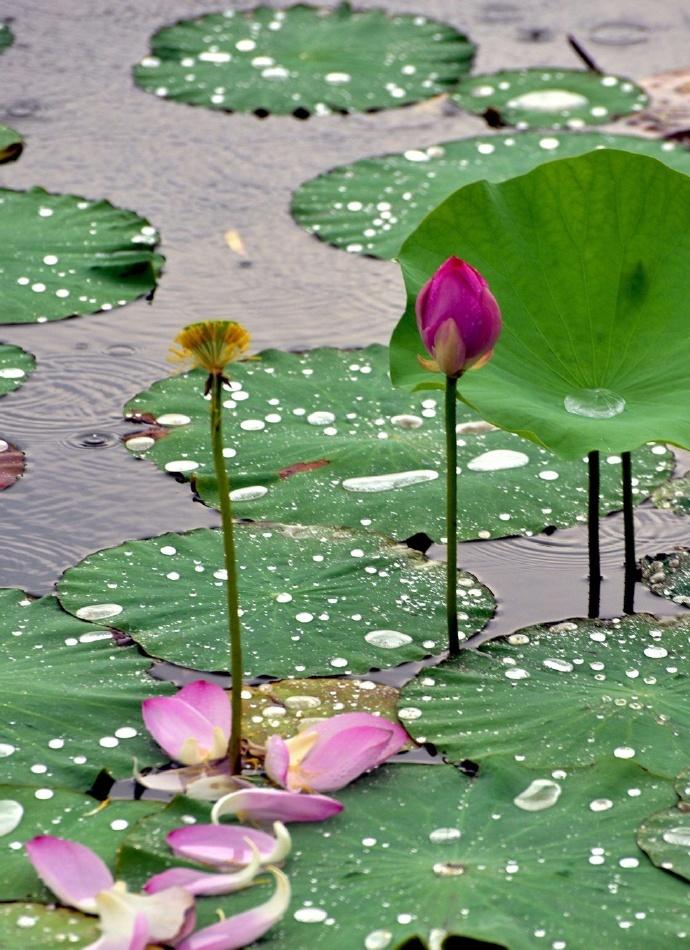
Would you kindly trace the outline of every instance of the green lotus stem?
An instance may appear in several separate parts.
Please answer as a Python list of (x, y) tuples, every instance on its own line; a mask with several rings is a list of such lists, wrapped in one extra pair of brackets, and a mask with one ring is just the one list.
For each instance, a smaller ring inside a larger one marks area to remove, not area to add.
[(448, 646), (450, 656), (457, 656), (459, 652), (457, 598), (457, 449), (456, 423), (457, 403), (457, 377), (447, 376), (445, 394), (446, 459), (447, 465), (447, 503), (446, 524), (447, 546), (447, 595), (446, 599)]
[(621, 452), (622, 466), (623, 506), (625, 546), (625, 570), (623, 612), (629, 614), (634, 613), (635, 588), (637, 577), (635, 542), (635, 530), (632, 485), (632, 465), (630, 452)]
[(226, 587), (231, 677), (231, 731), (228, 749), (228, 755), (232, 774), (240, 774), (242, 767), (241, 753), (243, 664), (242, 658), (241, 635), (232, 507), (230, 497), (230, 486), (223, 454), (222, 421), (222, 394), (223, 376), (219, 372), (210, 375), (211, 401), (210, 407), (212, 452), (219, 493), (223, 536), (224, 560), (227, 576)]
[(600, 611), (601, 581), (600, 540), (599, 523), (600, 485), (600, 460), (598, 451), (588, 452), (588, 469), (589, 481), (588, 504), (588, 542), (589, 564), (589, 595), (588, 618), (598, 618)]

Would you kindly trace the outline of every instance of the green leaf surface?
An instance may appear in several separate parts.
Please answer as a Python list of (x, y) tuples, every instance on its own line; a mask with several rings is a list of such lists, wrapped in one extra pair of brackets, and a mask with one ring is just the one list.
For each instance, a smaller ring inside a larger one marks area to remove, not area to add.
[[(339, 793), (345, 812), (322, 824), (290, 826), (294, 849), (285, 866), (294, 892), (288, 915), (261, 941), (267, 948), (349, 950), (399, 947), (414, 936), (438, 948), (446, 936), (489, 941), (516, 950), (533, 950), (534, 946), (632, 948), (673, 947), (690, 926), (690, 907), (685, 883), (656, 870), (637, 848), (634, 835), (641, 820), (651, 809), (666, 807), (675, 799), (672, 783), (651, 776), (635, 764), (614, 761), (559, 776), (530, 771), (513, 762), (494, 762), (472, 780), (447, 767), (386, 766)], [(140, 878), (170, 865), (164, 834), (187, 819), (208, 820), (181, 801), (137, 825), (121, 850), (120, 873)], [(560, 796), (555, 804), (539, 811), (525, 811), (513, 802), (537, 778), (560, 785)], [(269, 887), (237, 893), (224, 911), (233, 913), (258, 902)], [(596, 811), (603, 800), (612, 805)]]
[(679, 549), (666, 555), (662, 555), (653, 558), (649, 557), (643, 558), (641, 564), (643, 581), (653, 593), (683, 605), (690, 606), (690, 550), (684, 549)]
[(0, 52), (2, 52), (14, 43), (14, 36), (8, 24), (4, 23), (0, 23)]
[(518, 70), (509, 70), (463, 78), (451, 95), (451, 99), (467, 112), (484, 115), (490, 110), (496, 121), (522, 129), (530, 128), (579, 129), (586, 125), (594, 125), (612, 121), (621, 116), (640, 111), (649, 100), (645, 92), (628, 79), (609, 74), (603, 75), (593, 71), (551, 68), (533, 68)]
[(7, 950), (26, 950), (28, 945), (33, 950), (55, 950), (55, 947), (67, 945), (75, 950), (82, 950), (97, 940), (100, 935), (100, 930), (96, 918), (84, 915), (77, 911), (50, 907), (35, 903), (0, 903), (0, 945)]
[(686, 701), (688, 686), (687, 658), (690, 618), (659, 619), (644, 614), (613, 621), (569, 621), (549, 626), (535, 626), (472, 650), (463, 650), (456, 660), (441, 665), (403, 689), (399, 715), (415, 740), (432, 742), (450, 760), (492, 761), (497, 757), (513, 757), (533, 768), (566, 769), (614, 759), (632, 759), (656, 774), (674, 778), (687, 764), (690, 739), (690, 707)]
[(459, 190), (431, 213), (405, 244), (400, 257), (408, 294), (408, 307), (392, 338), (393, 381), (404, 386), (428, 385), (428, 378), (415, 359), (420, 346), (413, 305), (420, 287), (450, 255), (456, 255), (477, 267), (488, 281), (504, 315), (504, 330), (489, 364), (479, 372), (466, 374), (460, 385), (460, 395), (489, 421), (525, 436), (569, 459), (593, 450), (620, 454), (652, 440), (690, 446), (690, 374), (690, 336), (687, 331), (687, 276), (690, 265), (690, 178), (648, 157), (607, 150), (543, 165), (526, 175), (500, 184), (476, 183)]
[(640, 826), (637, 837), (638, 844), (656, 866), (690, 881), (690, 773), (686, 770), (677, 779), (676, 790), (680, 800), (672, 807), (656, 813), (647, 818)]
[[(63, 789), (53, 789), (4, 784), (0, 786), (0, 816), (17, 815), (18, 824), (1, 835), (0, 858), (0, 894), (2, 900), (36, 900), (48, 902), (54, 899), (52, 893), (41, 882), (29, 861), (24, 850), (25, 843), (35, 836), (45, 834), (77, 841), (91, 848), (110, 866), (114, 865), (116, 853), (129, 826), (162, 807), (162, 803), (154, 801), (121, 801), (104, 804), (84, 795)], [(11, 827), (4, 823), (3, 828)]]
[(33, 355), (17, 346), (0, 343), (0, 398), (20, 387), (26, 380), (35, 367), (36, 361)]
[(132, 758), (151, 759), (156, 747), (145, 732), (140, 715), (140, 702), (150, 696), (172, 692), (172, 688), (145, 675), (151, 663), (132, 647), (116, 647), (108, 630), (76, 619), (63, 611), (52, 596), (33, 601), (16, 589), (0, 589), (0, 638), (2, 653), (0, 668), (0, 767), (3, 781), (40, 787), (88, 790), (101, 769), (108, 769), (121, 778), (132, 774)]
[(406, 239), (432, 210), (460, 187), (482, 179), (497, 182), (522, 174), (552, 159), (581, 155), (594, 149), (614, 148), (651, 156), (684, 173), (690, 173), (690, 153), (678, 144), (633, 136), (602, 133), (561, 133), (526, 132), (515, 134), (487, 134), (360, 160), (334, 168), (302, 184), (293, 195), (291, 211), (298, 224), (324, 241), (351, 252), (387, 259), (396, 257)]
[(77, 196), (52, 194), (39, 187), (24, 191), (0, 190), (0, 287), (3, 297), (0, 324), (45, 322), (112, 309), (153, 291), (164, 260), (152, 250), (158, 241), (157, 231), (144, 219), (133, 212), (115, 207), (106, 200), (92, 201)]
[(683, 478), (674, 479), (656, 489), (652, 494), (652, 501), (657, 508), (664, 510), (671, 510), (680, 516), (690, 514), (690, 475)]
[(0, 124), (0, 164), (10, 162), (16, 160), (20, 156), (23, 149), (23, 140), (21, 135), (13, 129), (7, 126)]
[[(445, 461), (442, 395), (438, 393), (406, 394), (392, 387), (388, 373), (388, 350), (380, 345), (357, 351), (318, 349), (301, 354), (267, 350), (256, 359), (232, 365), (232, 389), (224, 403), (224, 435), (236, 517), (292, 523), (363, 527), (402, 540), (422, 531), (438, 541), (445, 533)], [(538, 532), (548, 525), (563, 527), (585, 518), (587, 469), (582, 459), (568, 463), (515, 436), (482, 424), (476, 415), (460, 403), (458, 450), (461, 469), (459, 509), (460, 537), (467, 540)], [(199, 371), (162, 380), (134, 398), (124, 409), (129, 417), (170, 427), (166, 438), (135, 437), (126, 442), (130, 449), (153, 459), (164, 470), (192, 479), (203, 501), (217, 508), (219, 504), (209, 444), (209, 408), (204, 396), (205, 375)], [(663, 446), (642, 449), (635, 457), (635, 498), (641, 500), (672, 471), (673, 457)], [(620, 459), (613, 455), (602, 467), (602, 512), (620, 508)]]
[(218, 110), (299, 115), (368, 111), (405, 105), (448, 91), (469, 70), (475, 47), (466, 37), (449, 26), (419, 15), (388, 16), (383, 10), (355, 11), (345, 2), (332, 10), (300, 4), (281, 10), (264, 5), (250, 10), (212, 13), (164, 27), (151, 37), (151, 52), (134, 69), (135, 82), (145, 90), (165, 98)]
[[(366, 531), (342, 532), (327, 528), (240, 524), (235, 530), (242, 618), (245, 675), (304, 676), (352, 672), (364, 673), (373, 667), (391, 666), (443, 651), (445, 643), (445, 565)], [(66, 572), (58, 587), (61, 604), (78, 617), (109, 617), (109, 622), (133, 637), (151, 655), (201, 670), (227, 670), (229, 657), (222, 536), (218, 529), (200, 529), (184, 534), (169, 534), (100, 551)], [(462, 573), (457, 580), (462, 634), (469, 636), (483, 628), (495, 609), (494, 597), (470, 575)]]

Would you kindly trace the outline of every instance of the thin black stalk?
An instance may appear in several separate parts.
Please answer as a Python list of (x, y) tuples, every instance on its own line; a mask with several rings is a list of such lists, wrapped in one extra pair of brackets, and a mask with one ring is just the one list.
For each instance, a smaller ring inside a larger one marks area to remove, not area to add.
[(446, 377), (445, 404), (446, 448), (447, 474), (447, 509), (446, 516), (447, 554), (447, 627), (449, 656), (457, 656), (459, 652), (457, 597), (457, 443), (456, 427), (457, 405), (457, 378)]
[(635, 542), (635, 530), (632, 485), (632, 465), (630, 452), (622, 452), (622, 464), (623, 510), (624, 520), (625, 546), (625, 575), (623, 609), (626, 614), (634, 613), (635, 586), (637, 577)]
[(601, 588), (601, 569), (600, 546), (599, 517), (600, 487), (600, 462), (598, 450), (588, 453), (589, 492), (588, 497), (588, 539), (589, 561), (589, 594), (588, 617), (597, 618), (600, 612)]

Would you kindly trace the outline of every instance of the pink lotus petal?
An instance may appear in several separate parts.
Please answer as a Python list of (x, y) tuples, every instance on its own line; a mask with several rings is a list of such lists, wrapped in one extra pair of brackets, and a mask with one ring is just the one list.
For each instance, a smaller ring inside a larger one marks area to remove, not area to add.
[(254, 843), (262, 858), (268, 858), (274, 853), (276, 841), (273, 836), (257, 829), (237, 825), (197, 824), (175, 829), (166, 836), (166, 841), (173, 852), (180, 857), (221, 868), (229, 868), (246, 865), (252, 862), (253, 852), (246, 839)]
[(61, 903), (92, 914), (95, 909), (95, 897), (99, 892), (109, 889), (113, 884), (113, 877), (104, 862), (89, 848), (79, 843), (51, 836), (36, 836), (25, 845), (29, 859), (42, 881), (57, 897)]
[(276, 882), (276, 890), (270, 899), (262, 905), (231, 917), (203, 929), (177, 944), (178, 950), (239, 950), (255, 942), (283, 917), (289, 906), (291, 891), (288, 879), (280, 870), (270, 868)]
[(142, 704), (142, 715), (147, 729), (155, 740), (171, 758), (186, 765), (197, 765), (210, 760), (220, 758), (224, 753), (223, 733), (220, 727), (216, 727), (199, 712), (176, 696), (170, 697), (155, 697), (145, 700)]
[(187, 704), (198, 712), (213, 725), (219, 727), (226, 740), (226, 745), (229, 740), (231, 729), (231, 708), (228, 694), (219, 686), (202, 680), (198, 680), (186, 685), (176, 694), (174, 698)]
[(144, 915), (140, 915), (135, 919), (133, 930), (129, 937), (113, 936), (103, 936), (94, 943), (89, 945), (85, 950), (145, 950), (149, 943), (149, 928), (147, 919)]
[(134, 775), (138, 782), (148, 788), (175, 794), (184, 794), (197, 800), (214, 801), (236, 790), (252, 787), (247, 781), (231, 774), (228, 759), (204, 766), (185, 766), (181, 768), (143, 774), (138, 770), (135, 762)]
[(230, 793), (219, 800), (212, 810), (212, 821), (218, 823), (222, 815), (233, 815), (242, 820), (261, 822), (279, 820), (286, 823), (293, 822), (315, 822), (325, 820), (342, 811), (344, 806), (334, 799), (321, 795), (297, 794), (289, 791), (266, 788), (251, 788)]
[(353, 726), (338, 733), (319, 743), (299, 767), (289, 772), (289, 787), (293, 790), (300, 790), (320, 792), (338, 790), (352, 782), (364, 772), (377, 766), (382, 760), (382, 756), (389, 743), (389, 736), (385, 731), (369, 726)]
[(279, 735), (272, 735), (267, 739), (264, 766), (264, 770), (271, 780), (281, 787), (285, 787), (287, 783), (287, 778), (290, 761), (290, 752), (287, 744)]
[(381, 752), (383, 756), (377, 764), (379, 764), (400, 750), (408, 740), (407, 734), (400, 724), (366, 712), (343, 713), (309, 726), (309, 730), (317, 732), (322, 741), (329, 738), (346, 728), (350, 728), (354, 726), (368, 726), (381, 729), (388, 734), (388, 743)]
[(174, 943), (182, 933), (187, 931), (188, 914), (194, 905), (194, 897), (179, 887), (173, 887), (151, 895), (146, 894), (142, 895), (128, 892), (125, 885), (118, 881), (112, 888), (100, 892), (96, 898), (97, 911), (100, 917), (103, 937), (111, 940), (120, 939), (122, 948), (130, 946), (127, 942), (136, 931), (137, 921), (143, 916), (147, 924), (149, 943)]
[(254, 845), (251, 862), (239, 871), (227, 874), (218, 874), (199, 871), (187, 868), (173, 868), (156, 875), (149, 880), (144, 887), (145, 893), (152, 894), (171, 887), (181, 887), (189, 893), (195, 896), (211, 896), (228, 894), (248, 886), (253, 881), (261, 866), (261, 857), (258, 850)]

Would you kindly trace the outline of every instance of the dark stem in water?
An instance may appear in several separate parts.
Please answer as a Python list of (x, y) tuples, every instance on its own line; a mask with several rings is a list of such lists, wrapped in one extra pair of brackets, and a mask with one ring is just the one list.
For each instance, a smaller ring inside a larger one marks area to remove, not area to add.
[(459, 654), (457, 599), (457, 445), (456, 426), (457, 404), (457, 377), (446, 377), (445, 406), (447, 480), (447, 501), (446, 524), (447, 546), (447, 625), (449, 656), (455, 656)]
[(588, 455), (589, 493), (588, 498), (588, 539), (589, 561), (589, 599), (588, 614), (589, 618), (598, 618), (600, 611), (601, 587), (601, 570), (600, 547), (599, 518), (600, 484), (600, 460), (598, 451), (592, 451)]
[(211, 376), (211, 439), (214, 465), (218, 486), (222, 524), (225, 569), (227, 573), (226, 589), (232, 688), (231, 698), (232, 714), (231, 731), (228, 754), (232, 774), (239, 775), (242, 769), (241, 750), (242, 722), (242, 685), (243, 671), (239, 609), (232, 509), (230, 498), (230, 487), (223, 454), (222, 421), (222, 394), (223, 376), (217, 372)]
[(622, 463), (623, 509), (624, 521), (625, 547), (625, 575), (623, 609), (626, 614), (634, 614), (635, 583), (637, 578), (636, 569), (635, 531), (632, 484), (632, 465), (630, 452), (621, 453)]

